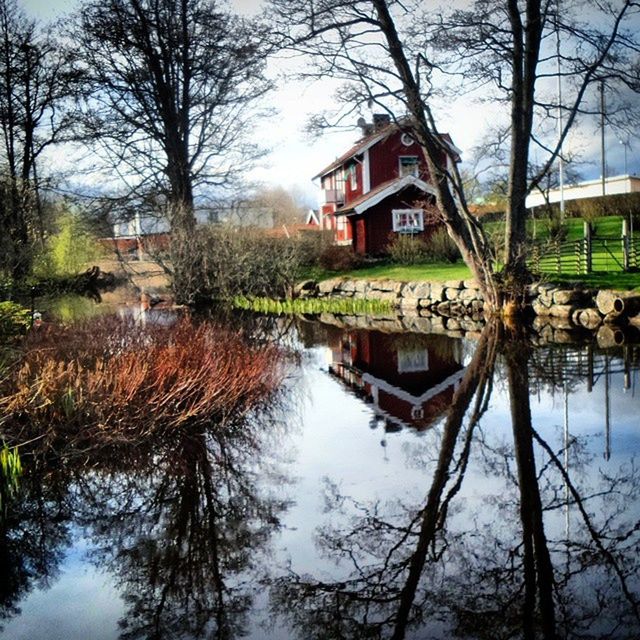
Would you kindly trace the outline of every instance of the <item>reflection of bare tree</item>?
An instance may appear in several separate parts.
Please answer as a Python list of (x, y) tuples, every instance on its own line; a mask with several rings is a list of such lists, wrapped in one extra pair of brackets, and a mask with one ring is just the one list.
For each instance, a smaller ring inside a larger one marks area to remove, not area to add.
[[(466, 470), (474, 428), (488, 401), (497, 341), (497, 327), (489, 324), (478, 343), (477, 349), (454, 396), (451, 409), (446, 419), (436, 467), (424, 507), (411, 513), (408, 523), (390, 522), (378, 516), (377, 509), (363, 507), (364, 515), (350, 532), (324, 531), (320, 539), (326, 551), (351, 560), (355, 568), (354, 574), (347, 579), (334, 583), (319, 582), (309, 577), (294, 575), (277, 581), (272, 591), (273, 608), (285, 612), (304, 638), (380, 637), (390, 630), (394, 638), (403, 638), (410, 622), (419, 622), (424, 613), (425, 593), (419, 593), (420, 579), (427, 561), (437, 562), (442, 553), (436, 542), (437, 534), (443, 531), (450, 503), (459, 490)], [(475, 396), (476, 402), (456, 459), (456, 451), (465, 415)], [(346, 497), (335, 494), (330, 499), (335, 504), (345, 504)]]
[(77, 522), (94, 542), (91, 560), (114, 575), (128, 610), (121, 621), (122, 639), (202, 637), (229, 639), (243, 635), (270, 538), (279, 526), (279, 513), (288, 506), (285, 500), (270, 489), (265, 475), (281, 487), (287, 480), (279, 474), (278, 459), (269, 452), (280, 436), (284, 404), (290, 417), (290, 392), (272, 393), (260, 408), (202, 429), (176, 429), (126, 443), (83, 442), (85, 448), (74, 447), (75, 438), (53, 458), (43, 438), (33, 445), (26, 464), (30, 474), (24, 478), (23, 491), (0, 532), (0, 562), (3, 568), (0, 592), (0, 619), (18, 612), (17, 602), (34, 586), (46, 588), (70, 544), (69, 521)]
[(528, 350), (525, 350), (523, 341), (513, 340), (507, 342), (505, 358), (506, 362), (511, 416), (520, 496), (519, 507), (523, 546), (523, 573), (524, 589), (522, 623), (525, 638), (535, 638), (536, 596), (540, 618), (540, 625), (544, 638), (555, 639), (555, 620), (552, 590), (553, 580), (553, 571), (544, 528), (542, 503), (537, 479), (535, 455), (533, 446), (531, 412), (529, 396)]
[(8, 618), (20, 612), (18, 602), (34, 588), (47, 586), (57, 576), (59, 564), (70, 541), (70, 536), (68, 524), (72, 511), (68, 498), (66, 481), (58, 475), (56, 470), (39, 462), (28, 466), (26, 474), (21, 479), (19, 495), (8, 510), (7, 517), (0, 520), (0, 620)]
[(79, 484), (77, 503), (80, 521), (92, 537), (96, 548), (91, 558), (100, 566), (107, 566), (114, 575), (129, 610), (120, 623), (123, 639), (207, 637), (224, 639), (242, 636), (257, 584), (258, 561), (279, 521), (279, 513), (287, 506), (283, 501), (258, 489), (259, 468), (255, 460), (261, 450), (251, 426), (244, 423), (207, 433), (179, 434), (161, 450), (156, 449), (147, 466), (131, 471), (84, 476)]
[[(483, 336), (444, 425), (435, 468), (425, 502), (418, 508), (401, 503), (359, 503), (342, 494), (335, 483), (328, 482), (327, 503), (337, 524), (320, 529), (318, 540), (323, 554), (338, 564), (340, 579), (291, 574), (272, 583), (272, 610), (287, 618), (301, 638), (402, 638), (418, 629), (427, 637), (453, 637), (495, 640), (514, 638), (640, 638), (638, 614), (640, 528), (629, 505), (640, 489), (640, 472), (633, 466), (606, 473), (592, 465), (588, 452), (576, 438), (569, 443), (573, 450), (571, 475), (563, 466), (561, 458), (532, 427), (528, 362), (531, 347), (516, 335), (504, 340), (503, 365), (512, 423), (512, 441), (501, 444), (493, 429), (473, 430), (488, 400), (495, 350), (495, 327)], [(490, 488), (484, 500), (467, 502), (458, 493), (472, 460), (487, 473), (486, 483)], [(469, 417), (466, 430), (461, 427), (465, 413)]]

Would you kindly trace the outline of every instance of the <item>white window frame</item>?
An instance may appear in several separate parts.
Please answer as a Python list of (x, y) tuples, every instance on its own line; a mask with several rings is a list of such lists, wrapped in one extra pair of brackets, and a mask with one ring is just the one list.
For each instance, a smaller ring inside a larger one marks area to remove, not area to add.
[(421, 209), (392, 209), (392, 227), (394, 232), (401, 233), (414, 233), (424, 231), (424, 211)]
[(344, 216), (336, 216), (336, 230), (342, 232), (346, 231), (346, 217)]
[(357, 165), (355, 162), (345, 167), (344, 172), (344, 182), (347, 183), (348, 182), (352, 191), (358, 189), (357, 169)]
[(398, 373), (405, 373), (424, 372), (429, 370), (429, 355), (427, 349), (397, 349), (396, 353), (398, 369)]
[[(415, 155), (405, 155), (403, 156), (399, 156), (398, 161), (398, 174), (400, 178), (410, 175), (415, 177), (419, 177), (420, 173), (419, 156)], [(414, 170), (411, 172), (403, 172), (403, 160), (411, 160), (414, 167)]]

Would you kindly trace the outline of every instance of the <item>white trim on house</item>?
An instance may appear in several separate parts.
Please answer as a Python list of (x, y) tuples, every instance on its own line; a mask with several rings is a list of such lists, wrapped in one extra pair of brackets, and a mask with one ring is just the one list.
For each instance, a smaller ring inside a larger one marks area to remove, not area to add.
[(335, 163), (338, 159), (322, 172), (314, 176), (313, 179), (322, 178), (332, 173), (353, 159), (367, 151), (380, 141), (390, 135), (389, 131), (385, 130), (372, 138), (366, 144), (359, 146), (355, 152), (349, 156), (343, 159), (341, 163), (337, 165)]
[(370, 159), (369, 150), (365, 149), (363, 156), (362, 168), (363, 180), (363, 193), (369, 192), (371, 188), (370, 185)]
[(415, 141), (411, 135), (405, 132), (401, 134), (401, 136), (400, 140), (403, 146), (408, 147), (413, 145)]
[(379, 203), (391, 195), (396, 193), (407, 186), (414, 186), (427, 193), (432, 195), (436, 195), (436, 191), (432, 186), (420, 179), (413, 176), (406, 176), (394, 182), (368, 199), (353, 208), (353, 210), (356, 214), (360, 214)]
[(430, 400), (437, 395), (451, 386), (455, 387), (463, 377), (466, 367), (449, 376), (444, 380), (438, 384), (432, 387), (419, 396), (415, 396), (406, 391), (368, 373), (362, 374), (362, 382), (367, 383), (373, 387), (386, 392), (404, 401), (413, 405), (421, 405)]
[(318, 215), (313, 209), (309, 209), (305, 224), (309, 225), (310, 224), (315, 224), (321, 227), (320, 222)]

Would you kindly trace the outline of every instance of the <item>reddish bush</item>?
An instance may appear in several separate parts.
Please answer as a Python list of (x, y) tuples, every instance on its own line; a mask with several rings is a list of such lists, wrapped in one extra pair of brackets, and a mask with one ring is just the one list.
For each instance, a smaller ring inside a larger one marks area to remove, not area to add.
[(54, 326), (32, 333), (26, 342), (24, 355), (0, 385), (0, 411), (9, 423), (29, 425), (42, 432), (50, 429), (81, 431), (87, 435), (103, 432), (118, 437), (137, 436), (183, 425), (201, 425), (249, 410), (254, 407), (278, 387), (284, 375), (283, 359), (275, 346), (250, 347), (240, 334), (210, 323), (197, 324), (186, 318), (171, 326), (154, 325), (143, 327), (113, 318), (102, 318), (81, 326)]

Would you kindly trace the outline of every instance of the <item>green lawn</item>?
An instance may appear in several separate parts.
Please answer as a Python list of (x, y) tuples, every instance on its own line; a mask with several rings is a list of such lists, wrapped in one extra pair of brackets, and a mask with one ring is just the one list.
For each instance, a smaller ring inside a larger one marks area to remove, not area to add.
[[(560, 259), (560, 273), (558, 274), (558, 261), (553, 251), (547, 248), (539, 263), (541, 274), (541, 279), (560, 282), (580, 282), (589, 287), (598, 288), (640, 289), (640, 273), (625, 273), (621, 271), (622, 255), (622, 245), (620, 240), (603, 240), (606, 236), (620, 238), (622, 229), (622, 216), (610, 216), (596, 219), (594, 223), (593, 248), (592, 260), (594, 273), (589, 274), (577, 273), (578, 262), (572, 242), (583, 238), (583, 220), (579, 218), (570, 218), (566, 220), (567, 234)], [(334, 272), (316, 268), (308, 269), (302, 276), (306, 279), (323, 280), (336, 277), (360, 278), (374, 280), (388, 279), (399, 281), (418, 281), (441, 282), (449, 280), (466, 279), (472, 277), (468, 268), (463, 262), (453, 263), (427, 263), (407, 266), (383, 263), (350, 271)], [(536, 220), (536, 238), (541, 241), (548, 236), (548, 219)], [(485, 228), (489, 234), (500, 234), (505, 226), (502, 222), (485, 223)], [(634, 234), (634, 238), (640, 238), (640, 230)], [(533, 224), (529, 220), (528, 225), (531, 233)]]
[[(607, 216), (605, 217), (596, 218), (593, 224), (594, 232), (594, 236), (612, 236), (621, 237), (623, 216)], [(545, 218), (536, 221), (530, 220), (527, 221), (527, 229), (530, 237), (534, 238), (534, 226), (535, 228), (535, 240), (543, 240), (549, 237), (549, 220)], [(584, 222), (582, 218), (568, 218), (565, 222), (565, 226), (567, 230), (566, 240), (575, 240), (583, 238), (584, 230), (583, 232)], [(484, 223), (484, 227), (489, 234), (502, 233), (504, 228), (504, 223), (500, 221)], [(634, 236), (640, 236), (640, 230), (634, 230)]]
[(472, 277), (468, 268), (463, 262), (453, 263), (436, 263), (409, 265), (381, 264), (349, 271), (337, 272), (318, 269), (310, 270), (304, 274), (306, 278), (317, 280), (323, 280), (336, 277), (344, 277), (374, 280), (388, 279), (399, 281), (420, 281), (439, 282), (458, 279), (467, 279)]
[(631, 273), (616, 272), (612, 273), (596, 273), (580, 275), (563, 274), (559, 275), (550, 274), (545, 277), (551, 282), (573, 283), (578, 282), (589, 288), (600, 289), (609, 289), (628, 290), (635, 289), (640, 290), (640, 273)]

